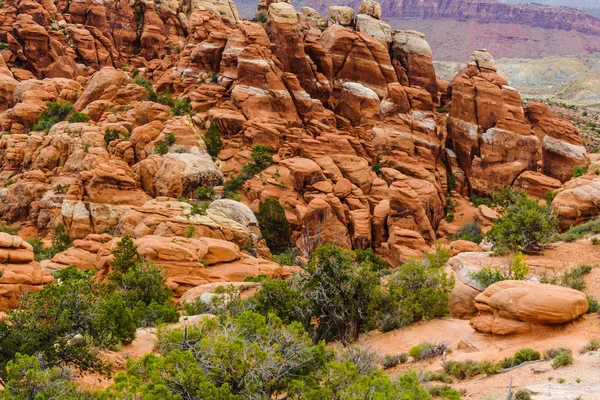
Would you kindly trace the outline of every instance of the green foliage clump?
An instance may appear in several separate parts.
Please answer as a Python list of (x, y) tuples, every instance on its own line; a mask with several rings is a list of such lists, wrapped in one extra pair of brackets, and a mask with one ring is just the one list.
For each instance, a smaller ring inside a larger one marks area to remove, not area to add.
[(14, 236), (18, 234), (18, 229), (13, 228), (8, 225), (0, 225), (0, 232), (9, 234)]
[(213, 158), (217, 157), (223, 146), (222, 136), (220, 131), (215, 123), (211, 123), (206, 132), (204, 136), (204, 141), (206, 145), (208, 154), (210, 154)]
[(600, 311), (600, 303), (592, 297), (588, 295), (586, 295), (588, 303), (588, 313), (595, 313)]
[(528, 275), (530, 270), (527, 264), (527, 257), (523, 255), (519, 250), (513, 257), (509, 268), (510, 274), (510, 279), (517, 280), (525, 280)]
[[(104, 347), (113, 345), (121, 340), (130, 341), (135, 333), (135, 327), (132, 322), (130, 313), (123, 314), (104, 305), (104, 290), (102, 286), (93, 282), (91, 273), (79, 271), (72, 267), (60, 271), (57, 275), (59, 282), (46, 285), (39, 292), (25, 296), (17, 310), (10, 311), (7, 317), (0, 321), (0, 365), (4, 365), (16, 357), (17, 353), (29, 355), (42, 354), (48, 366), (59, 365), (71, 366), (81, 370), (103, 370), (103, 364), (94, 352), (94, 346)], [(115, 331), (114, 327), (121, 328)]]
[(510, 251), (521, 251), (526, 254), (533, 253), (538, 253), (549, 245), (558, 228), (558, 220), (553, 210), (547, 207), (539, 206), (536, 201), (521, 196), (516, 203), (503, 208), (503, 215), (493, 226), (487, 236), (490, 241), (493, 245), (496, 252), (503, 253)]
[(443, 363), (444, 372), (461, 380), (471, 378), (480, 374), (493, 375), (498, 371), (499, 367), (498, 365), (491, 361), (485, 361), (477, 362), (470, 360), (464, 361), (448, 361)]
[(416, 360), (421, 360), (435, 357), (443, 355), (447, 350), (447, 344), (443, 343), (438, 345), (427, 342), (425, 342), (411, 348), (409, 351), (409, 355)]
[(382, 295), (379, 279), (373, 270), (372, 264), (368, 262), (356, 263), (354, 253), (327, 245), (318, 248), (307, 266), (306, 282), (301, 289), (311, 303), (313, 314), (319, 321), (316, 332), (318, 338), (339, 338), (343, 344), (348, 344), (356, 341), (363, 330), (371, 328), (375, 325), (378, 308)]
[(364, 371), (351, 361), (336, 361), (333, 353), (326, 350), (322, 343), (315, 345), (298, 323), (286, 324), (273, 315), (264, 316), (247, 311), (236, 317), (223, 318), (219, 321), (206, 318), (187, 328), (168, 331), (159, 331), (159, 349), (161, 357), (150, 354), (138, 361), (128, 361), (127, 371), (116, 376), (114, 385), (103, 392), (104, 399), (144, 398), (179, 399), (180, 393), (186, 393), (186, 398), (205, 400), (211, 399), (230, 400), (279, 398), (283, 395), (297, 399), (353, 399), (374, 397), (379, 400), (409, 399), (414, 400), (431, 400), (429, 394), (425, 391), (414, 373), (403, 375), (393, 380), (378, 371)]
[(381, 155), (377, 155), (375, 161), (375, 162), (372, 167), (372, 170), (379, 176), (381, 173), (382, 167), (383, 169), (382, 159)]
[(107, 148), (109, 146), (112, 141), (119, 139), (119, 132), (116, 130), (112, 130), (107, 128), (105, 131), (104, 136), (104, 140)]
[(481, 230), (478, 225), (474, 222), (469, 222), (463, 226), (452, 236), (452, 240), (464, 240), (479, 244), (483, 240), (483, 236)]
[(507, 187), (498, 188), (493, 190), (490, 195), (492, 204), (503, 208), (516, 204), (522, 199), (527, 198), (527, 194), (524, 191), (507, 186)]
[(73, 104), (69, 103), (47, 102), (46, 105), (47, 108), (43, 111), (39, 117), (38, 122), (34, 125), (33, 130), (42, 130), (47, 133), (53, 125), (66, 119), (69, 114), (74, 110)]
[(593, 267), (590, 265), (581, 265), (567, 271), (564, 271), (562, 275), (555, 275), (551, 276), (545, 273), (541, 274), (540, 281), (542, 283), (551, 284), (559, 286), (566, 287), (581, 291), (586, 288), (585, 276), (591, 272)]
[(174, 104), (171, 108), (171, 113), (173, 116), (177, 116), (190, 115), (192, 111), (191, 105), (188, 99), (184, 98), (179, 98), (174, 100)]
[(585, 166), (577, 166), (573, 167), (573, 178), (581, 177), (581, 176), (585, 175), (588, 169), (588, 167), (584, 165)]
[(187, 238), (191, 238), (194, 236), (195, 232), (195, 226), (190, 224), (190, 225), (187, 226), (185, 232), (185, 237)]
[(152, 83), (148, 79), (141, 76), (136, 76), (133, 81), (133, 83), (138, 85), (144, 87), (148, 93), (149, 99), (151, 101), (157, 102), (158, 96), (154, 89), (153, 90)]
[(90, 118), (87, 114), (80, 112), (75, 111), (67, 119), (68, 122), (71, 123), (86, 122), (90, 120)]
[(132, 310), (132, 315), (137, 326), (152, 326), (162, 323), (177, 322), (179, 315), (171, 303), (172, 292), (165, 285), (166, 279), (159, 268), (151, 263), (144, 264), (135, 244), (129, 235), (125, 235), (119, 242), (113, 254), (114, 258), (112, 262), (112, 273), (108, 275), (108, 280), (120, 294), (127, 308)]
[(381, 328), (385, 332), (408, 325), (414, 322), (445, 316), (449, 314), (448, 304), (450, 295), (455, 283), (453, 277), (447, 275), (442, 268), (449, 254), (445, 253), (441, 258), (435, 255), (425, 262), (410, 261), (400, 266), (394, 274), (389, 278), (388, 289), (388, 295), (385, 300), (385, 311)]
[(72, 240), (65, 226), (61, 223), (56, 225), (54, 233), (52, 237), (52, 243), (50, 247), (44, 248), (42, 238), (36, 238), (30, 241), (30, 243), (34, 249), (34, 256), (36, 261), (39, 261), (52, 258), (57, 254), (66, 250), (72, 246)]
[(157, 142), (153, 150), (154, 155), (155, 154), (164, 155), (168, 153), (169, 152), (169, 148), (167, 143), (164, 141), (160, 141), (158, 142)]
[(596, 339), (592, 339), (581, 349), (580, 353), (585, 353), (600, 350), (600, 340)]
[(573, 358), (571, 350), (564, 348), (554, 348), (546, 351), (546, 358), (552, 360), (552, 367), (555, 369), (560, 367), (569, 365), (573, 363)]
[(402, 354), (392, 355), (388, 355), (384, 356), (381, 362), (384, 369), (389, 369), (394, 367), (400, 364), (406, 363), (408, 360), (408, 354), (404, 353), (400, 353)]
[(225, 198), (234, 198), (236, 193), (240, 190), (246, 181), (250, 179), (255, 175), (272, 165), (273, 161), (272, 157), (270, 153), (273, 151), (271, 147), (263, 145), (255, 145), (251, 153), (251, 161), (243, 166), (239, 175), (228, 180), (224, 185)]
[(285, 210), (278, 200), (269, 198), (259, 205), (259, 211), (256, 215), (262, 235), (270, 249), (275, 252), (280, 252), (286, 248), (289, 244), (290, 229), (286, 217)]
[(42, 366), (47, 362), (35, 356), (16, 354), (15, 358), (7, 363), (6, 368), (6, 376), (4, 380), (4, 391), (0, 392), (0, 398), (7, 400), (33, 399), (38, 400), (52, 399), (77, 400), (91, 398), (78, 390), (68, 370), (56, 366), (48, 367)]
[(559, 235), (557, 235), (557, 239), (566, 241), (567, 242), (572, 242), (585, 236), (591, 233), (600, 233), (600, 218), (593, 220), (589, 221), (581, 225), (574, 227), (572, 227), (567, 231)]
[(171, 133), (167, 133), (165, 136), (165, 140), (164, 140), (168, 147), (176, 143), (176, 138), (175, 134)]
[(525, 389), (523, 389), (518, 391), (514, 394), (513, 400), (531, 400), (531, 395), (529, 391)]
[(506, 358), (499, 363), (500, 368), (506, 369), (507, 368), (511, 368), (522, 364), (526, 362), (540, 360), (541, 356), (540, 352), (529, 348), (524, 348), (517, 351), (513, 357)]
[(438, 385), (436, 386), (432, 386), (427, 390), (431, 396), (438, 397), (448, 400), (461, 400), (461, 396), (460, 392), (459, 392), (448, 385)]
[(480, 270), (475, 272), (470, 272), (469, 276), (482, 286), (486, 288), (497, 282), (509, 279), (501, 270), (497, 268), (488, 267), (484, 267)]
[(195, 194), (195, 196), (197, 200), (208, 201), (213, 200), (215, 197), (215, 192), (213, 187), (208, 187), (208, 188), (201, 186), (200, 186), (196, 189)]

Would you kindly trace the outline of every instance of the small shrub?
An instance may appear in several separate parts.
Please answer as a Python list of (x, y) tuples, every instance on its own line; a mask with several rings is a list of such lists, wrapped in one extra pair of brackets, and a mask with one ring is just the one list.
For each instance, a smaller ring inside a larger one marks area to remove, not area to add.
[(119, 139), (119, 132), (116, 130), (114, 130), (106, 129), (104, 135), (104, 139), (107, 149), (108, 147), (112, 141)]
[(143, 87), (147, 90), (149, 100), (152, 101), (157, 102), (158, 100), (158, 96), (154, 89), (153, 90), (152, 84), (148, 79), (141, 76), (136, 76), (133, 81), (133, 83)]
[(176, 140), (176, 136), (172, 133), (167, 133), (165, 136), (165, 141), (168, 146), (175, 144)]
[(70, 115), (67, 119), (68, 122), (71, 123), (86, 122), (90, 120), (90, 118), (87, 114), (79, 112), (74, 112), (74, 113)]
[(492, 200), (489, 198), (484, 198), (473, 195), (468, 198), (470, 202), (473, 206), (477, 207), (480, 205), (484, 205), (489, 207), (493, 207)]
[(576, 240), (581, 238), (590, 233), (600, 233), (600, 218), (598, 219), (592, 220), (578, 226), (570, 228), (567, 232), (557, 236), (557, 240), (563, 240), (568, 242), (572, 242)]
[(586, 166), (577, 166), (573, 167), (573, 177), (575, 178), (580, 177), (586, 174), (588, 167)]
[(590, 241), (592, 245), (600, 245), (600, 239), (597, 237), (592, 237)]
[(523, 191), (508, 186), (492, 190), (490, 195), (492, 204), (504, 208), (517, 203), (523, 198), (527, 198), (527, 194)]
[(73, 104), (69, 103), (47, 102), (46, 104), (47, 108), (40, 114), (37, 124), (34, 125), (33, 130), (42, 130), (47, 133), (53, 125), (64, 120), (72, 112), (74, 108)]
[(455, 219), (455, 214), (452, 212), (448, 213), (445, 217), (445, 221), (448, 222), (453, 222)]
[(581, 353), (585, 353), (599, 350), (600, 348), (600, 340), (596, 339), (592, 339), (582, 348)]
[(440, 356), (445, 353), (448, 349), (447, 344), (443, 343), (437, 345), (427, 342), (425, 342), (411, 348), (408, 354), (416, 360), (421, 360), (435, 357)]
[(453, 174), (448, 174), (447, 179), (447, 193), (451, 193), (456, 187), (456, 176)]
[(600, 303), (592, 297), (588, 295), (586, 295), (589, 307), (588, 308), (588, 313), (595, 313), (600, 311)]
[(352, 346), (339, 353), (338, 360), (343, 363), (349, 361), (355, 365), (360, 375), (369, 375), (377, 369), (377, 365), (379, 358), (378, 354), (367, 348), (360, 348)]
[(581, 291), (585, 288), (585, 275), (591, 272), (593, 266), (587, 265), (581, 265), (563, 273), (562, 275), (558, 275), (550, 276), (544, 273), (540, 277), (540, 282), (550, 284), (566, 287)]
[(561, 384), (565, 382), (565, 379), (563, 378), (558, 378), (557, 381), (560, 385)]
[(210, 154), (213, 158), (217, 157), (223, 146), (223, 143), (221, 137), (221, 133), (218, 128), (214, 123), (211, 123), (204, 136), (204, 141), (206, 145), (208, 154)]
[(171, 111), (172, 115), (177, 116), (189, 115), (192, 111), (191, 105), (188, 99), (183, 98), (179, 98), (174, 100), (174, 103), (171, 109)]
[(460, 392), (459, 392), (448, 385), (438, 385), (436, 386), (431, 386), (428, 390), (429, 394), (434, 397), (439, 397), (443, 399), (450, 400), (461, 400), (461, 396)]
[(538, 253), (549, 245), (555, 234), (558, 228), (558, 220), (553, 210), (547, 207), (542, 207), (537, 204), (537, 201), (522, 197), (515, 203), (503, 209), (503, 215), (493, 226), (487, 236), (490, 241), (493, 245), (495, 251), (499, 253), (505, 253), (509, 251), (521, 251), (526, 254), (533, 253)]
[(445, 372), (439, 372), (435, 373), (430, 371), (426, 371), (422, 373), (420, 378), (422, 382), (428, 382), (437, 381), (445, 383), (453, 383), (453, 381), (449, 375)]
[(540, 352), (529, 348), (525, 348), (516, 352), (514, 356), (510, 358), (506, 358), (499, 363), (501, 368), (511, 368), (522, 364), (526, 362), (540, 360), (541, 356)]
[(155, 154), (164, 155), (168, 153), (169, 151), (169, 149), (167, 143), (163, 141), (159, 141), (155, 146), (153, 152)]
[(530, 392), (524, 389), (516, 392), (513, 398), (515, 400), (531, 400), (531, 396)]
[(200, 186), (196, 189), (195, 193), (196, 199), (204, 201), (209, 201), (214, 199), (215, 197), (215, 192), (213, 187), (208, 187), (208, 188), (201, 186)]
[(408, 357), (408, 355), (404, 353), (400, 354), (394, 355), (388, 355), (384, 356), (381, 362), (384, 369), (389, 369), (407, 361)]
[(190, 225), (187, 226), (185, 232), (185, 237), (187, 238), (191, 238), (194, 236), (195, 232), (195, 226), (190, 224)]
[(443, 366), (445, 372), (461, 380), (474, 377), (480, 373), (479, 367), (477, 362), (470, 360), (464, 361), (449, 361), (444, 363)]
[(481, 230), (478, 225), (474, 222), (470, 222), (461, 227), (456, 233), (456, 234), (452, 236), (452, 240), (464, 240), (479, 244), (483, 240), (483, 236)]
[(297, 249), (296, 248), (290, 247), (281, 252), (275, 256), (274, 255), (274, 260), (279, 264), (283, 266), (291, 266), (296, 264), (295, 260), (299, 253)]
[(476, 281), (482, 286), (487, 288), (493, 284), (500, 281), (506, 280), (509, 278), (503, 274), (498, 268), (484, 267), (480, 270), (475, 272), (470, 273), (469, 276)]
[(290, 229), (286, 217), (285, 210), (281, 204), (275, 199), (268, 199), (259, 206), (259, 210), (257, 217), (262, 234), (269, 248), (276, 252), (279, 252), (285, 249), (289, 244)]
[(374, 165), (372, 166), (372, 170), (379, 176), (383, 167), (382, 163), (382, 159), (381, 155), (377, 155), (375, 161)]
[(510, 271), (511, 279), (518, 280), (525, 280), (528, 275), (530, 270), (527, 264), (527, 257), (522, 254), (521, 252), (517, 252), (512, 259), (510, 267)]
[(0, 225), (0, 232), (9, 234), (13, 236), (18, 234), (18, 229), (13, 228), (7, 225)]
[(571, 352), (571, 350), (560, 347), (555, 349), (551, 349), (546, 352), (546, 358), (552, 360), (552, 368), (557, 368), (562, 367), (573, 364), (573, 355)]
[(554, 198), (556, 197), (558, 193), (556, 192), (546, 192), (544, 197), (546, 201), (546, 204), (549, 205), (553, 202)]
[(2, 185), (3, 188), (6, 188), (14, 184), (15, 183), (13, 179), (9, 179), (5, 181)]
[(252, 150), (251, 155), (252, 163), (250, 168), (254, 174), (259, 173), (273, 164), (273, 159), (270, 153), (274, 150), (269, 146), (261, 145), (255, 145)]

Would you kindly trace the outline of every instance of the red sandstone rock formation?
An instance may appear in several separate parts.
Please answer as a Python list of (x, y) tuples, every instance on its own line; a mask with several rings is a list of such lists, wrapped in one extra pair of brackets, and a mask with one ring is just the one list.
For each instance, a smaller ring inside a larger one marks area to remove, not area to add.
[[(74, 2), (51, 9), (34, 6), (18, 20), (16, 32), (5, 28), (15, 9), (10, 0), (0, 30), (5, 29), (10, 49), (0, 51), (1, 112), (0, 169), (0, 219), (7, 223), (28, 222), (44, 235), (62, 222), (76, 241), (75, 246), (46, 264), (48, 268), (59, 268), (74, 263), (80, 267), (108, 268), (112, 237), (99, 236), (106, 232), (132, 235), (151, 257), (168, 268), (170, 281), (179, 295), (192, 286), (214, 281), (243, 280), (244, 271), (276, 273), (253, 214), (268, 197), (281, 202), (292, 230), (291, 243), (306, 253), (319, 243), (333, 243), (345, 248), (373, 248), (394, 264), (431, 250), (445, 214), (448, 175), (455, 175), (459, 192), (489, 193), (494, 188), (513, 184), (540, 198), (570, 178), (572, 167), (587, 163), (577, 129), (552, 115), (543, 105), (533, 104), (524, 110), (518, 93), (497, 74), (490, 54), (477, 51), (470, 64), (448, 87), (435, 77), (430, 49), (422, 34), (407, 31), (376, 37), (369, 34), (381, 21), (376, 2), (365, 0), (358, 13), (368, 17), (355, 29), (334, 22), (347, 16), (333, 8), (326, 30), (314, 12), (297, 13), (289, 4), (274, 2), (264, 5), (266, 24), (241, 21), (230, 2), (205, 0), (189, 8), (166, 2), (134, 10), (129, 5)], [(192, 197), (199, 186), (218, 188), (239, 173), (257, 143), (273, 148), (273, 164), (247, 181), (240, 192), (242, 203), (221, 199), (212, 203), (204, 215), (193, 215), (189, 204), (174, 199)], [(68, 102), (91, 118), (88, 122), (58, 122), (46, 132), (33, 128), (48, 102)], [(208, 155), (203, 136), (212, 123), (221, 131), (225, 145), (215, 159)], [(212, 263), (203, 245), (216, 239), (233, 258)], [(580, 222), (589, 216), (571, 215), (567, 189), (554, 202), (568, 221)], [(174, 116), (173, 101), (189, 102), (192, 113)], [(249, 243), (257, 259), (239, 251)], [(169, 138), (174, 138), (165, 151), (154, 151)], [(31, 56), (41, 49), (52, 49), (43, 57)], [(435, 111), (441, 105), (450, 109), (449, 116)], [(203, 259), (211, 265), (210, 272), (200, 266)], [(105, 142), (107, 131), (115, 140)], [(184, 238), (190, 225), (194, 233)], [(197, 277), (186, 282), (187, 273)]]

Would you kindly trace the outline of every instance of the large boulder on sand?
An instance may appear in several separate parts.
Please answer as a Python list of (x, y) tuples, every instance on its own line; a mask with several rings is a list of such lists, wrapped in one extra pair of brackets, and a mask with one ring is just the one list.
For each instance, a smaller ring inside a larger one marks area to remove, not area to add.
[(470, 321), (472, 327), (481, 332), (502, 335), (531, 332), (534, 326), (559, 325), (573, 321), (580, 317), (588, 311), (588, 303), (585, 294), (576, 290), (553, 285), (543, 284), (532, 282), (507, 280), (495, 283), (487, 288), (475, 298), (474, 304), (479, 311), (479, 315)]

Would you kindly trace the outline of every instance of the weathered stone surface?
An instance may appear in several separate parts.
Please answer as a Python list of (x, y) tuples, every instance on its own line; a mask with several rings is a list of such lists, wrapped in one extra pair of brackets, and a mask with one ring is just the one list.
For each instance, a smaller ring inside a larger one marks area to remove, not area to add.
[(484, 333), (503, 335), (530, 331), (532, 325), (558, 325), (567, 323), (575, 320), (587, 312), (588, 304), (585, 294), (573, 289), (551, 285), (520, 281), (502, 281), (491, 285), (475, 298), (475, 305), (481, 314), (470, 321), (475, 329)]

